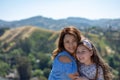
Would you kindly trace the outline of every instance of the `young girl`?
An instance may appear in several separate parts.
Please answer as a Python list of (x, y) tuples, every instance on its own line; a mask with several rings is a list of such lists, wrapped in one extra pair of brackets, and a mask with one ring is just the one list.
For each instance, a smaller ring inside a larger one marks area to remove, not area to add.
[(81, 76), (76, 79), (77, 80), (87, 80), (82, 78), (86, 77), (87, 79), (88, 80), (112, 80), (112, 78), (111, 74), (109, 70), (109, 66), (104, 62), (100, 56), (98, 56), (98, 53), (95, 47), (91, 42), (86, 39), (84, 40), (82, 40), (78, 45), (78, 47), (76, 51), (76, 55), (78, 62), (78, 67), (79, 65), (78, 70), (80, 75)]

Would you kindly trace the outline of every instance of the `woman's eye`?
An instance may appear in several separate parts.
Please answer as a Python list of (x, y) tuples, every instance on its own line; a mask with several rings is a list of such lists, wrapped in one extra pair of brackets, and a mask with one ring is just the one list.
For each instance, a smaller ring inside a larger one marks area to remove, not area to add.
[(76, 40), (71, 40), (74, 42), (76, 42)]

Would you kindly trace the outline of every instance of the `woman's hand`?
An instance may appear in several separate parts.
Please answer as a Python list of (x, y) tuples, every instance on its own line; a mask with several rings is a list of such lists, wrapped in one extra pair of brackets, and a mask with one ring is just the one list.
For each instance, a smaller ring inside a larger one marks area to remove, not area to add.
[(74, 80), (90, 80), (84, 77), (76, 77), (76, 79)]
[(77, 72), (73, 74), (69, 74), (68, 76), (73, 80), (77, 80), (76, 79), (79, 75)]

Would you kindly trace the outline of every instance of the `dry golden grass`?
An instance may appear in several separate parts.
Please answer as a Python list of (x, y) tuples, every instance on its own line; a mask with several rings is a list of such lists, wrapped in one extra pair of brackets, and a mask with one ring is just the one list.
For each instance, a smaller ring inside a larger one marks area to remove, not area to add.
[(20, 39), (18, 38), (24, 39), (30, 36), (33, 32), (37, 30), (45, 32), (50, 32), (51, 33), (52, 32), (53, 34), (54, 31), (49, 30), (36, 27), (30, 26), (24, 26), (22, 27), (16, 28), (8, 30), (0, 37), (0, 40), (6, 42), (10, 42), (15, 39)]
[(8, 46), (4, 51), (8, 51), (12, 46), (13, 48), (15, 44), (16, 46), (16, 41), (18, 41), (20, 39), (24, 40), (25, 38), (29, 38), (33, 32), (38, 31), (43, 32), (52, 33), (52, 34), (51, 38), (55, 36), (56, 35), (56, 31), (49, 30), (37, 27), (33, 26), (24, 26), (22, 27), (16, 28), (8, 30), (1, 36), (0, 37), (0, 41), (2, 41), (2, 45), (5, 45), (3, 44), (10, 43), (8, 44), (15, 43), (13, 44)]

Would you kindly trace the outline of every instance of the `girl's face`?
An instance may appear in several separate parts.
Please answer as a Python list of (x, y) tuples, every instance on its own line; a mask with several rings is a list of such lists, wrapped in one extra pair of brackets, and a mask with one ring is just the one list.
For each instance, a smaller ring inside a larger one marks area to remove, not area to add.
[(75, 51), (77, 47), (77, 42), (76, 38), (72, 35), (68, 34), (66, 34), (63, 41), (64, 43), (63, 42), (65, 50), (69, 52), (71, 54), (75, 53)]
[(91, 58), (91, 57), (93, 54), (92, 50), (90, 50), (84, 46), (83, 45), (79, 45), (77, 49), (76, 54), (77, 58), (80, 62), (85, 64), (88, 65), (92, 63)]

